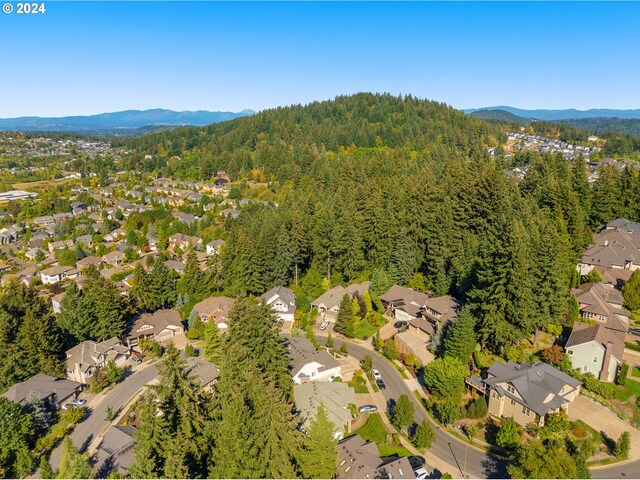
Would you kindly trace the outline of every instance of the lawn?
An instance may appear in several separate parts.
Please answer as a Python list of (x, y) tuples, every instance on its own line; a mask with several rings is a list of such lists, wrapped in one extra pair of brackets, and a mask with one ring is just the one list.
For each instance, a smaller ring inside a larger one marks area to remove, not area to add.
[(481, 364), (481, 367), (487, 368), (491, 366), (496, 360), (499, 360), (499, 356), (494, 355), (487, 352), (481, 351), (479, 352), (478, 353), (478, 357)]
[(633, 367), (632, 368), (632, 372), (631, 374), (636, 377), (639, 377), (640, 379), (640, 368), (636, 366), (635, 366)]
[(381, 418), (379, 413), (374, 413), (369, 415), (364, 425), (352, 433), (355, 434), (359, 434), (365, 441), (372, 441), (378, 444), (384, 444), (386, 440), (386, 436), (388, 432)]
[(366, 385), (366, 382), (363, 377), (359, 376), (354, 376), (352, 380), (348, 383), (348, 385), (354, 388), (356, 394), (364, 394), (369, 393), (369, 391)]
[(380, 457), (404, 456), (410, 456), (414, 454), (404, 447), (400, 446), (395, 446), (383, 445), (379, 447)]
[(630, 397), (634, 396), (636, 397), (640, 396), (640, 382), (635, 381), (630, 379), (627, 379), (624, 386), (618, 386), (616, 390), (615, 397), (619, 400), (623, 402), (627, 401)]
[(630, 318), (632, 321), (640, 323), (640, 310), (634, 310), (636, 311), (632, 311), (630, 315)]
[(367, 339), (371, 337), (375, 334), (379, 327), (373, 326), (369, 321), (365, 319), (357, 323), (354, 336), (359, 339)]

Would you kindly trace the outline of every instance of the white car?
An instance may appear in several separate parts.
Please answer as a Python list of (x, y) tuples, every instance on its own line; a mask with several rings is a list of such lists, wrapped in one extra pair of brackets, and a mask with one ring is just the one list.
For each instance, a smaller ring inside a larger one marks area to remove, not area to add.
[(425, 479), (429, 476), (429, 472), (423, 467), (421, 467), (413, 471), (416, 477), (416, 479), (423, 480), (421, 479)]
[(321, 330), (325, 330), (329, 324), (330, 323), (326, 320), (325, 320), (321, 323), (320, 328)]
[(372, 373), (373, 375), (375, 380), (381, 380), (382, 378), (380, 372), (376, 369), (372, 369)]

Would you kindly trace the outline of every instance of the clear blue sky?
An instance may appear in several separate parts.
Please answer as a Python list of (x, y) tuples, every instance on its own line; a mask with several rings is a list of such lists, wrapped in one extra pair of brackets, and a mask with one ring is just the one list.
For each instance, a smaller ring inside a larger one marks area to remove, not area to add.
[(402, 93), (442, 101), (459, 108), (506, 105), (524, 108), (640, 108), (640, 3), (361, 3), (77, 2), (48, 1), (45, 15), (0, 15), (0, 117), (31, 115), (56, 116), (159, 107), (180, 110), (225, 110), (258, 109), (328, 98), (360, 91)]

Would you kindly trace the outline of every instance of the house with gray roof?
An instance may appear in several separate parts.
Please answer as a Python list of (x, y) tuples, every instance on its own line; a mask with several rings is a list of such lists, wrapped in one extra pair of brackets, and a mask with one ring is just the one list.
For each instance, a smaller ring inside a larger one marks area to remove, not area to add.
[(200, 385), (200, 387), (206, 391), (211, 391), (215, 382), (220, 378), (220, 372), (218, 366), (199, 357), (186, 357), (187, 367), (185, 371), (188, 375), (194, 379), (196, 383)]
[(314, 381), (331, 381), (336, 377), (342, 377), (341, 365), (332, 355), (325, 350), (316, 350), (312, 343), (305, 336), (289, 337), (288, 345), (291, 369), (290, 372), (294, 383), (299, 384)]
[(339, 382), (310, 382), (302, 384), (298, 384), (294, 386), (294, 394), (296, 410), (300, 415), (302, 421), (301, 430), (306, 431), (317, 415), (317, 411), (320, 405), (325, 406), (329, 420), (334, 424), (334, 438), (341, 439), (345, 431), (353, 417), (350, 409), (349, 404), (356, 404), (355, 392), (354, 389), (345, 383)]
[(260, 296), (261, 301), (270, 306), (276, 314), (278, 319), (280, 322), (293, 321), (296, 308), (295, 294), (292, 290), (283, 286), (277, 286)]
[(612, 230), (621, 231), (633, 234), (640, 235), (640, 223), (627, 220), (626, 218), (619, 218), (612, 221), (608, 222), (599, 229), (600, 232), (608, 230)]
[(581, 383), (568, 375), (543, 362), (539, 362), (534, 365), (524, 363), (520, 364), (510, 361), (505, 364), (497, 360), (488, 370), (487, 378), (482, 381), (487, 390), (488, 400), (488, 412), (497, 417), (512, 417), (517, 424), (524, 425), (533, 423), (539, 426), (544, 426), (544, 417), (549, 413), (556, 413), (561, 410), (568, 411), (569, 405), (579, 395)]
[(590, 246), (584, 253), (579, 264), (577, 265), (577, 269), (581, 275), (586, 275), (596, 267), (602, 267), (627, 270), (633, 271), (640, 268), (640, 234), (632, 233), (626, 231), (615, 229), (606, 229), (594, 236), (595, 245)]
[(571, 290), (571, 292), (578, 302), (582, 318), (586, 320), (594, 320), (600, 323), (609, 323), (611, 328), (617, 328), (628, 332), (629, 324), (630, 312), (623, 308), (624, 300), (622, 293), (611, 284), (599, 283), (585, 283), (579, 287)]
[(52, 408), (60, 409), (63, 404), (70, 400), (75, 399), (82, 389), (82, 384), (68, 379), (59, 379), (45, 374), (39, 373), (25, 381), (16, 384), (10, 387), (2, 396), (10, 401), (22, 404), (31, 395), (44, 402)]
[(356, 434), (345, 439), (338, 443), (337, 447), (338, 457), (338, 466), (337, 479), (415, 479), (415, 475), (407, 457), (395, 457), (385, 460), (381, 458), (379, 450), (375, 443), (365, 441), (361, 436)]
[(386, 293), (380, 296), (380, 300), (391, 315), (398, 320), (409, 321), (416, 318), (420, 318), (425, 311), (427, 302), (430, 297), (425, 293), (415, 291), (409, 288), (395, 284)]
[(128, 475), (129, 470), (135, 461), (133, 448), (135, 445), (134, 436), (136, 428), (132, 426), (112, 425), (107, 429), (95, 455), (95, 462), (96, 470), (100, 478), (106, 478), (111, 474), (115, 474)]

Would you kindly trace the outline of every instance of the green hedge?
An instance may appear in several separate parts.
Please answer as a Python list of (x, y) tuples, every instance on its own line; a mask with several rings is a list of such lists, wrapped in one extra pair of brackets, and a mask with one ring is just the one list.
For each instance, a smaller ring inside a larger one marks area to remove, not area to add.
[(625, 348), (639, 352), (640, 352), (640, 345), (638, 345), (634, 343), (629, 342), (625, 342)]
[(626, 362), (621, 365), (620, 371), (617, 378), (616, 379), (616, 384), (621, 385), (619, 386), (624, 386), (626, 382), (629, 366)]

